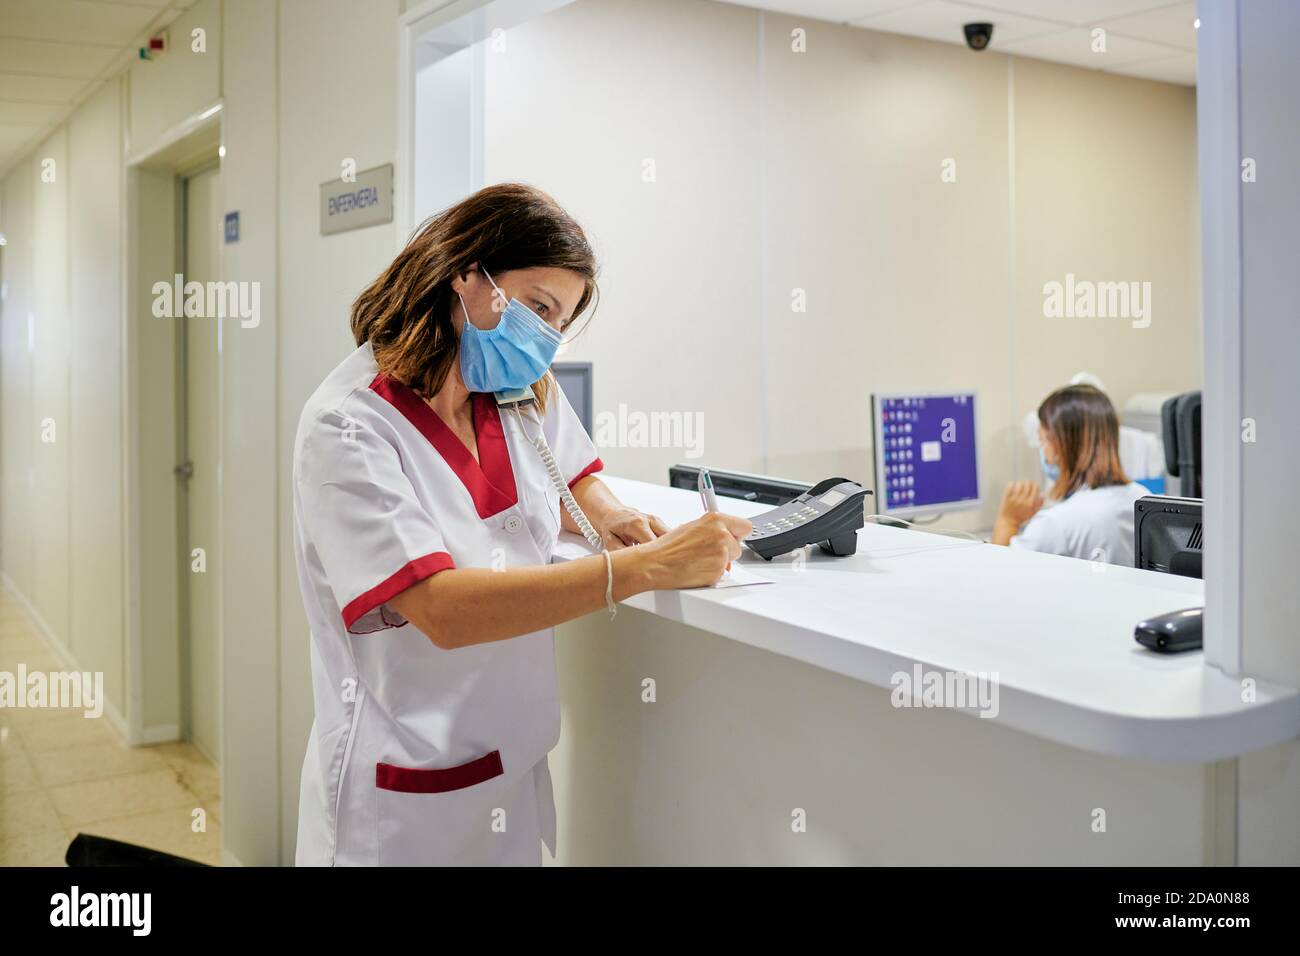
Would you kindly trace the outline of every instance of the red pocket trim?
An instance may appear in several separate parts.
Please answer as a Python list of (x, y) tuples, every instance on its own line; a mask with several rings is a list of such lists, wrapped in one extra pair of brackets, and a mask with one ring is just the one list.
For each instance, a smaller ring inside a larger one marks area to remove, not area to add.
[(405, 768), (378, 762), (376, 768), (376, 788), (385, 790), (408, 793), (443, 793), (470, 787), (504, 774), (499, 751), (492, 751), (484, 756), (458, 766), (439, 769), (425, 769)]

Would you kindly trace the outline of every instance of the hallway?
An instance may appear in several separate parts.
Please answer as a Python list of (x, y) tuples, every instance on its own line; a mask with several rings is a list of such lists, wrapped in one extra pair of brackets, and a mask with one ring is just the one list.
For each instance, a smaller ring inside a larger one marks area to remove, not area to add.
[[(80, 709), (0, 708), (0, 866), (62, 866), (68, 844), (79, 832), (107, 837), (159, 850), (212, 865), (220, 865), (220, 803), (217, 771), (202, 753), (186, 742), (128, 749), (106, 717), (86, 718)], [(16, 675), (21, 664), (27, 673), (60, 671), (64, 665), (24, 609), (8, 591), (0, 590), (0, 672)], [(204, 810), (206, 832), (193, 832), (194, 810)]]

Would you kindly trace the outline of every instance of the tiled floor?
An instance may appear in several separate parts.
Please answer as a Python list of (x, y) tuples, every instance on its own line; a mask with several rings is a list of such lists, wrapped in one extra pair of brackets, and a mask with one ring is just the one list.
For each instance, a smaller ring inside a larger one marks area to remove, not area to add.
[[(140, 748), (126, 747), (106, 717), (90, 720), (79, 711), (42, 708), (0, 708), (0, 866), (61, 866), (69, 843), (78, 832), (105, 836), (216, 865), (220, 864), (220, 804), (217, 772), (212, 763), (188, 742)], [(60, 671), (61, 662), (12, 595), (0, 588), (0, 671), (16, 675), (20, 661), (31, 671)], [(204, 818), (205, 831), (195, 832), (195, 817)]]

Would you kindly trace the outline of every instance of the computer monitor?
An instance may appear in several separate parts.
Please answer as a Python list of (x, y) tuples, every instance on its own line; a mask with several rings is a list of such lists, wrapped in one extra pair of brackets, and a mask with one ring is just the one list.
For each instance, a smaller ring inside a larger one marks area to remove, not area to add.
[(980, 506), (976, 424), (976, 395), (974, 391), (940, 394), (872, 394), (872, 410), (876, 507), (879, 513), (906, 516), (934, 514), (973, 509)]
[(593, 437), (592, 362), (554, 362), (551, 367), (551, 371), (570, 404), (574, 409), (589, 437)]

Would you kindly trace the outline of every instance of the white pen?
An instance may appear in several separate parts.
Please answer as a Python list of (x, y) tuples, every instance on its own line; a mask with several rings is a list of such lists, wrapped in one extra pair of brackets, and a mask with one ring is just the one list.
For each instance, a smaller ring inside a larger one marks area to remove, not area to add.
[[(710, 473), (707, 468), (700, 468), (697, 484), (706, 513), (718, 513), (718, 508), (714, 488)], [(727, 562), (726, 571), (730, 571), (731, 562)]]
[(708, 469), (701, 468), (697, 480), (697, 486), (700, 493), (704, 508), (707, 513), (716, 513), (718, 509), (712, 480)]

